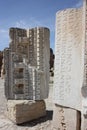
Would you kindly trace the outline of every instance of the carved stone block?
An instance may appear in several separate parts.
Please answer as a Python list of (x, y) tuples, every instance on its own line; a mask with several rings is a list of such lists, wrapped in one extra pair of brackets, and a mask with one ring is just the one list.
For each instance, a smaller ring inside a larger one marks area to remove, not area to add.
[(84, 57), (83, 55), (84, 47), (82, 30), (83, 26), (82, 25), (82, 8), (78, 8), (80, 9), (68, 9), (60, 11), (57, 12), (56, 17), (56, 27), (55, 52), (55, 61), (54, 80), (54, 103), (57, 104), (68, 107), (73, 108), (77, 110), (81, 110), (81, 89), (83, 81), (83, 72), (84, 66), (83, 61)]
[(81, 118), (80, 120), (81, 117), (80, 112), (70, 108), (60, 106), (56, 105), (54, 107), (53, 124), (53, 128), (55, 128), (55, 130), (80, 130), (81, 124)]

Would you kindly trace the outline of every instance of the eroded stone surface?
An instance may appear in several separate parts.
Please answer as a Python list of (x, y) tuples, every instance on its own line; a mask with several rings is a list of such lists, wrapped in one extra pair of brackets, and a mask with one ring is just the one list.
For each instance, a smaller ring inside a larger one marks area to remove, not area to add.
[(81, 116), (80, 112), (77, 111), (73, 109), (69, 108), (56, 105), (54, 107), (53, 122), (53, 126), (55, 130), (80, 130), (81, 124), (81, 118), (80, 120)]
[(46, 99), (46, 108), (48, 111), (48, 115), (46, 115), (46, 117), (41, 118), (31, 122), (26, 123), (23, 125), (21, 125), (19, 126), (14, 123), (7, 118), (4, 114), (4, 113), (6, 110), (6, 99), (4, 93), (4, 79), (3, 81), (0, 77), (0, 123), (1, 125), (0, 130), (42, 130), (40, 129), (45, 130), (51, 130), (52, 119), (52, 115), (51, 111), (53, 110), (52, 95), (53, 86), (54, 85), (50, 84), (50, 90), (51, 90), (49, 94), (50, 94), (48, 99)]
[(68, 9), (61, 11), (59, 11), (56, 15), (56, 37), (55, 54), (55, 58), (54, 83), (54, 103), (64, 106), (76, 109), (77, 110), (81, 110), (81, 102), (82, 104), (81, 97), (81, 88), (83, 84), (83, 79), (84, 63), (83, 58), (84, 60), (84, 46), (82, 28), (82, 8), (78, 8), (80, 9)]
[(4, 50), (4, 54), (5, 72), (6, 72), (5, 77), (5, 94), (7, 99), (19, 99), (38, 100), (42, 100), (47, 98), (48, 97), (49, 87), (49, 69), (50, 51), (50, 39), (49, 41), (50, 36), (50, 32), (48, 28), (40, 27), (35, 27), (37, 28), (27, 29), (29, 30), (24, 29), (14, 28), (10, 28), (9, 33), (10, 37), (10, 41), (9, 48), (8, 48)]
[(21, 100), (8, 100), (7, 105), (7, 111), (6, 113), (7, 117), (17, 124), (19, 124), (30, 121), (36, 119), (40, 118), (41, 117), (46, 115), (46, 109), (45, 102), (43, 101), (35, 101)]

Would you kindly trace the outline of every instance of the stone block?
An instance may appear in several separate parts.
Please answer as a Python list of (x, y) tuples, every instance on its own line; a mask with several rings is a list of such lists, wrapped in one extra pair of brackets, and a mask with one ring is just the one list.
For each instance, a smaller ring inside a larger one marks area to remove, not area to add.
[(53, 121), (53, 129), (56, 130), (80, 130), (81, 121), (80, 123), (81, 120), (80, 119), (81, 115), (80, 117), (80, 112), (73, 109), (60, 106), (56, 105), (54, 106)]
[(86, 115), (82, 115), (82, 130), (87, 130), (87, 113)]
[(33, 120), (44, 116), (46, 115), (46, 108), (45, 103), (42, 99), (42, 101), (36, 101), (22, 100), (8, 100), (7, 105), (7, 107), (6, 116), (15, 123), (18, 124), (19, 124)]
[(84, 59), (83, 55), (84, 51), (83, 38), (83, 33), (80, 31), (83, 30), (82, 17), (82, 8), (74, 9), (70, 8), (72, 9), (61, 10), (63, 11), (58, 11), (56, 15), (56, 28), (55, 47), (55, 58), (54, 83), (54, 103), (57, 104), (71, 108), (81, 111), (81, 107), (82, 103), (81, 98), (81, 88), (83, 83)]
[[(84, 98), (82, 101), (82, 111), (81, 115), (82, 113), (81, 118), (81, 120), (82, 124), (81, 122), (82, 130), (87, 130), (87, 98)], [(85, 90), (84, 93), (87, 91), (84, 89)], [(86, 88), (86, 87), (85, 86), (85, 88)]]

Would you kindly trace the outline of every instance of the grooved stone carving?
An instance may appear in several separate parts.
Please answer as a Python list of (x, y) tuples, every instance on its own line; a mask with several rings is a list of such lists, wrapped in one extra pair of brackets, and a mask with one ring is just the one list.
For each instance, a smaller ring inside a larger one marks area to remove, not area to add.
[(48, 97), (49, 88), (48, 83), (49, 85), (49, 67), (50, 49), (50, 43), (49, 39), (50, 35), (50, 32), (48, 28), (40, 27), (35, 27), (37, 28), (27, 29), (29, 30), (24, 29), (14, 28), (10, 28), (9, 32), (10, 38), (10, 43), (9, 48), (8, 48), (4, 50), (4, 54), (5, 72), (6, 72), (5, 79), (5, 94), (8, 100), (9, 99), (20, 99), (39, 100), (44, 99)]

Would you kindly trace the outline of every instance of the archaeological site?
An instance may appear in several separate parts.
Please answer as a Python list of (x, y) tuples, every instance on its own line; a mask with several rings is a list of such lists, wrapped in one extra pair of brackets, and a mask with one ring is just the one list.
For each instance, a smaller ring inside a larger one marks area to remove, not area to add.
[(27, 29), (22, 28), (14, 27), (9, 28), (9, 46), (2, 51), (0, 51), (0, 82), (1, 86), (0, 91), (2, 93), (0, 96), (1, 101), (0, 106), (0, 115), (1, 113), (0, 120), (1, 124), (0, 125), (0, 130), (60, 130), (87, 130), (87, 0), (83, 0), (83, 5), (78, 8), (69, 8), (60, 10), (56, 12), (55, 37), (55, 54), (50, 46), (50, 29), (47, 27), (40, 26)]

